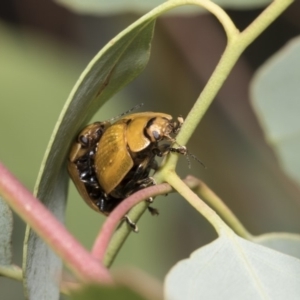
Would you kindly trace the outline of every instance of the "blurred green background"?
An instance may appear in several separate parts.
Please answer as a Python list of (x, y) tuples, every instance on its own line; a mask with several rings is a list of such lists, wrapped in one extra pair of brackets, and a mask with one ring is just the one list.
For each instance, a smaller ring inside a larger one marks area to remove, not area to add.
[[(139, 17), (137, 13), (125, 11), (116, 15), (89, 16), (73, 13), (51, 1), (24, 0), (24, 1), (1, 1), (0, 9), (0, 159), (29, 189), (33, 189), (43, 155), (53, 128), (69, 92), (84, 68), (96, 53), (115, 35)], [(182, 177), (191, 174), (203, 179), (228, 205), (253, 234), (275, 231), (300, 232), (299, 216), (300, 206), (298, 187), (282, 173), (272, 151), (266, 144), (261, 130), (249, 102), (249, 82), (256, 69), (291, 38), (300, 33), (300, 3), (296, 2), (244, 53), (188, 145), (190, 152), (198, 156), (206, 165), (207, 169), (192, 160), (192, 170), (188, 169), (187, 161), (181, 157), (178, 170)], [(123, 112), (137, 104), (144, 102), (143, 110), (166, 112), (174, 116), (186, 115), (212, 72), (223, 51), (226, 41), (222, 28), (212, 16), (205, 14), (177, 15), (160, 18), (157, 23), (150, 62), (146, 69), (140, 77), (106, 103), (102, 110), (95, 113), (95, 120), (107, 119)], [(161, 213), (155, 218), (146, 213), (139, 222), (140, 233), (130, 235), (112, 268), (127, 265), (136, 266), (162, 280), (171, 266), (179, 260), (188, 256), (193, 250), (213, 240), (216, 236), (209, 224), (180, 197), (172, 193), (167, 197), (156, 198), (155, 205)], [(80, 198), (72, 183), (70, 189), (66, 219), (66, 226), (88, 249), (91, 245), (105, 218), (90, 209)], [(0, 277), (1, 299), (23, 299), (22, 284)], [(15, 227), (13, 239), (14, 262), (21, 266), (24, 223), (15, 216)], [(260, 10), (228, 10), (229, 14), (240, 29), (248, 25), (261, 11)]]

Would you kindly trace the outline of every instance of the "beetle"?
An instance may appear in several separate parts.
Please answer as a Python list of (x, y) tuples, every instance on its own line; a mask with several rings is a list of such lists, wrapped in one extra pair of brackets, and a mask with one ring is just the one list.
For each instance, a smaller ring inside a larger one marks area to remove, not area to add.
[[(142, 187), (151, 186), (151, 180), (149, 180), (149, 173), (151, 169), (156, 169), (157, 165), (155, 160), (155, 156), (163, 156), (170, 152), (186, 153), (186, 147), (172, 148), (171, 144), (176, 141), (169, 134), (177, 134), (183, 122), (183, 118), (179, 118), (177, 122), (172, 122), (172, 116), (163, 113), (146, 112), (142, 113), (137, 113), (128, 115), (114, 123), (106, 129), (97, 145), (95, 155), (95, 170), (100, 185), (106, 193), (117, 198), (125, 198)], [(161, 144), (162, 141), (167, 141), (167, 144)]]
[[(183, 117), (178, 117), (177, 121), (173, 121), (173, 117), (165, 113), (149, 112), (128, 114), (112, 124), (110, 121), (96, 122), (85, 127), (79, 134), (76, 140), (71, 147), (68, 163), (68, 170), (69, 174), (80, 194), (87, 204), (93, 209), (107, 215), (123, 200), (135, 192), (145, 187), (155, 184), (153, 179), (149, 175), (151, 170), (157, 170), (156, 156), (164, 156), (170, 152), (174, 152), (186, 155), (187, 152), (186, 147), (182, 146), (175, 148), (171, 145), (177, 141), (171, 136), (176, 136), (183, 123)], [(134, 228), (134, 224), (127, 218), (127, 222)], [(155, 214), (155, 209), (149, 210)]]

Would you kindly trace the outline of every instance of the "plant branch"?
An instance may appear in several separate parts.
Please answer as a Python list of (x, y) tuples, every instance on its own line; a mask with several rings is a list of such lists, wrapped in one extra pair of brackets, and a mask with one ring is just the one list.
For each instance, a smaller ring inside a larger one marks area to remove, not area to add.
[[(101, 229), (95, 242), (92, 250), (92, 254), (96, 259), (101, 261), (104, 265), (109, 266), (111, 265), (128, 234), (127, 231), (132, 232), (126, 224), (123, 225), (129, 230), (123, 231), (120, 226), (115, 233), (115, 229), (124, 215), (134, 206), (134, 208), (140, 204), (141, 204), (147, 207), (148, 205), (144, 200), (155, 196), (168, 194), (174, 191), (169, 184), (165, 183), (146, 188), (135, 193), (120, 203), (107, 218)], [(199, 183), (200, 181), (192, 176), (188, 176), (185, 180), (183, 180), (188, 187), (193, 190), (199, 189)]]
[[(136, 22), (141, 22), (146, 19), (156, 18), (163, 13), (175, 7), (186, 5), (196, 5), (204, 7), (213, 14), (220, 22), (223, 26), (227, 36), (228, 42), (227, 46), (219, 62), (207, 84), (199, 96), (194, 106), (187, 117), (176, 139), (180, 145), (186, 145), (189, 139), (201, 120), (241, 54), (244, 50), (265, 28), (271, 24), (282, 11), (292, 3), (292, 0), (275, 0), (247, 29), (240, 33), (227, 15), (220, 7), (208, 0), (170, 0), (159, 6), (141, 18)], [(110, 244), (105, 262), (107, 266), (111, 264), (114, 257), (125, 240), (130, 233), (130, 229), (123, 223), (116, 232)], [(170, 154), (167, 158), (165, 164), (162, 169), (155, 174), (155, 180), (159, 183), (169, 180), (167, 173), (174, 170), (179, 156), (175, 154)], [(147, 203), (143, 202), (135, 206), (129, 213), (130, 218), (135, 222), (139, 219), (147, 207)], [(193, 199), (193, 203), (199, 202), (199, 198), (196, 195), (190, 194), (184, 189), (184, 193)], [(175, 179), (174, 174), (172, 183), (176, 183), (181, 184), (180, 178)], [(216, 230), (220, 229), (218, 224), (214, 224)], [(99, 253), (103, 256), (103, 249)], [(195, 204), (200, 210), (199, 204)], [(210, 216), (215, 214), (210, 212)], [(206, 213), (210, 210), (204, 210)]]
[(236, 47), (240, 46), (242, 51), (249, 45), (273, 22), (282, 14), (285, 9), (295, 1), (293, 0), (274, 0), (244, 31), (240, 33)]
[[(144, 203), (140, 203), (146, 207), (149, 205), (144, 201), (151, 197), (159, 195), (166, 194), (172, 191), (172, 188), (167, 184), (161, 184), (146, 188), (137, 192), (130, 196), (119, 204), (112, 212), (107, 218), (101, 229), (92, 249), (92, 254), (96, 259), (101, 261), (106, 266), (110, 266), (122, 245), (128, 234), (131, 230), (125, 221), (120, 228), (119, 227), (115, 233), (115, 229), (120, 221), (129, 210), (135, 205), (140, 202)], [(122, 227), (126, 227), (127, 230), (122, 230)]]
[(219, 216), (202, 200), (187, 186), (185, 182), (182, 181), (174, 171), (169, 171), (165, 178), (168, 183), (182, 196), (200, 213), (208, 220), (215, 229), (219, 236), (222, 232), (227, 226)]
[(22, 281), (23, 277), (22, 272), (22, 270), (19, 266), (15, 265), (10, 265), (6, 266), (0, 265), (0, 275), (9, 278), (14, 279), (18, 281)]
[(219, 197), (202, 181), (192, 176), (187, 176), (186, 180), (188, 180), (190, 184), (194, 186), (193, 190), (207, 203), (215, 210), (218, 214), (238, 235), (246, 239), (251, 240), (254, 238), (247, 230), (233, 213)]
[[(187, 117), (179, 133), (176, 138), (177, 142), (181, 145), (186, 145), (191, 136), (200, 122), (217, 94), (237, 61), (244, 50), (294, 1), (292, 0), (275, 0), (242, 32), (234, 31), (230, 31), (230, 37), (228, 37), (228, 42), (225, 50), (219, 62), (207, 83)], [(178, 155), (172, 153), (168, 158), (164, 167), (174, 169), (178, 159)], [(163, 182), (163, 177), (162, 179), (158, 173), (157, 178), (158, 182)]]

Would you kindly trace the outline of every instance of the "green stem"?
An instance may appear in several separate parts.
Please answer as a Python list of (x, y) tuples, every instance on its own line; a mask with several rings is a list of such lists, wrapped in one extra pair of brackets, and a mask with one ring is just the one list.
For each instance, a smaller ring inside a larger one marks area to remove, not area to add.
[[(143, 205), (144, 209), (149, 205), (145, 200), (155, 196), (170, 193), (172, 190), (171, 186), (165, 183), (166, 184), (155, 185), (139, 191), (130, 196), (119, 204), (108, 217), (103, 225), (99, 234), (95, 241), (92, 251), (92, 255), (99, 261), (103, 263), (107, 267), (111, 265), (124, 241), (124, 236), (126, 237), (128, 235), (128, 231), (125, 231), (125, 228), (128, 228), (128, 224), (126, 227), (121, 226), (121, 230), (114, 231), (119, 223), (120, 219), (134, 206), (132, 213), (139, 209), (139, 205)], [(136, 218), (141, 215), (135, 215)], [(112, 236), (115, 238), (111, 241)], [(109, 243), (109, 249), (107, 246)]]
[[(292, 0), (276, 0), (270, 4), (252, 24), (240, 34), (228, 16), (219, 6), (207, 0), (169, 0), (142, 17), (137, 22), (141, 22), (147, 19), (154, 19), (165, 12), (173, 8), (185, 5), (195, 5), (202, 6), (215, 15), (223, 26), (227, 36), (228, 43), (219, 63), (186, 119), (180, 132), (176, 138), (178, 144), (185, 146), (198, 125), (238, 59), (246, 47), (268, 26), (294, 1)], [(175, 169), (178, 157), (176, 154), (170, 154), (167, 158), (164, 166), (160, 171), (155, 174), (155, 180), (159, 183), (166, 181), (175, 184), (181, 184), (181, 181), (175, 179), (173, 174), (170, 182), (166, 174)], [(108, 248), (108, 253), (117, 252), (130, 232), (126, 225), (121, 225), (112, 239), (110, 246)], [(128, 213), (131, 219), (136, 222), (145, 210), (145, 205), (140, 204), (134, 209), (134, 213)], [(195, 195), (190, 195), (187, 191), (188, 187), (182, 191), (182, 195), (186, 194), (197, 202), (200, 199)], [(200, 212), (209, 213), (210, 216), (216, 214), (211, 210), (202, 209), (196, 205)], [(217, 231), (220, 229), (218, 221), (211, 220)], [(197, 197), (197, 201), (193, 198)], [(217, 218), (214, 215), (213, 219)]]
[(184, 197), (194, 208), (208, 220), (215, 229), (219, 236), (222, 232), (227, 226), (219, 216), (202, 200), (182, 181), (174, 171), (169, 171), (171, 172), (167, 172), (165, 177), (167, 182), (176, 189), (176, 191)]
[(22, 269), (19, 267), (15, 265), (11, 265), (5, 266), (1, 265), (3, 266), (0, 266), (0, 276), (4, 276), (8, 278), (14, 279), (18, 281), (22, 281), (23, 280)]
[[(219, 6), (212, 2), (207, 0), (170, 0), (157, 7), (128, 27), (129, 31), (131, 27), (135, 27), (137, 23), (143, 22), (146, 19), (152, 19), (156, 18), (160, 15), (174, 8), (185, 5), (195, 5), (202, 6), (216, 16), (216, 18), (220, 21), (224, 28), (228, 39), (236, 33), (238, 32), (235, 26), (227, 14)], [(110, 266), (113, 261), (119, 250), (128, 236), (131, 232), (127, 225), (123, 223), (116, 231), (112, 238), (108, 248), (106, 257), (105, 262), (106, 266)], [(148, 205), (144, 203), (140, 203), (128, 213), (131, 220), (137, 222), (146, 209)], [(158, 183), (161, 182), (157, 176)]]
[[(110, 267), (114, 261), (119, 251), (127, 238), (132, 231), (126, 223), (127, 222), (123, 222), (115, 232), (110, 242), (106, 252), (104, 260), (104, 264), (106, 267)], [(137, 222), (145, 211), (147, 209), (148, 205), (146, 201), (138, 203), (135, 207), (132, 208), (128, 214), (129, 215), (131, 220), (135, 220), (134, 221), (136, 224)]]
[[(176, 139), (179, 145), (186, 145), (191, 136), (200, 122), (231, 71), (237, 61), (244, 50), (294, 1), (292, 0), (274, 0), (241, 34), (233, 30), (227, 31), (228, 37), (228, 43), (224, 52), (217, 66), (187, 117)], [(169, 155), (169, 156), (164, 167), (167, 168), (174, 169), (178, 159), (178, 155)], [(163, 180), (158, 173), (158, 181)]]
[(138, 24), (143, 22), (146, 20), (153, 20), (157, 18), (161, 15), (165, 13), (174, 8), (187, 5), (194, 5), (199, 7), (204, 8), (215, 16), (219, 21), (222, 25), (226, 33), (228, 40), (233, 35), (238, 32), (238, 31), (231, 19), (221, 7), (214, 3), (209, 0), (169, 0), (158, 6), (143, 16), (127, 28), (126, 30), (133, 28)]
[(282, 14), (285, 9), (295, 1), (293, 0), (274, 0), (248, 27), (239, 35), (239, 41), (235, 47), (241, 47), (242, 51), (256, 39), (266, 28)]
[(207, 203), (209, 204), (235, 232), (235, 233), (244, 238), (249, 240), (253, 240), (253, 237), (242, 224), (239, 220), (227, 206), (205, 183), (198, 179), (192, 176), (188, 176), (186, 180), (190, 183), (189, 184), (194, 186), (193, 190)]

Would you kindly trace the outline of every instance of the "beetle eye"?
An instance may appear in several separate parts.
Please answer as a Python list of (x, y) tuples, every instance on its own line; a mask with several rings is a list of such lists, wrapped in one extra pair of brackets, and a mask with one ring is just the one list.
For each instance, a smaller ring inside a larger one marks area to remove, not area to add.
[(88, 138), (85, 136), (83, 135), (79, 137), (79, 142), (84, 146), (88, 146)]
[(99, 141), (99, 140), (103, 133), (103, 129), (101, 128), (100, 128), (96, 131), (95, 136), (95, 140)]
[(156, 139), (154, 140), (159, 140), (160, 139), (160, 135), (158, 131), (152, 131), (153, 137)]

